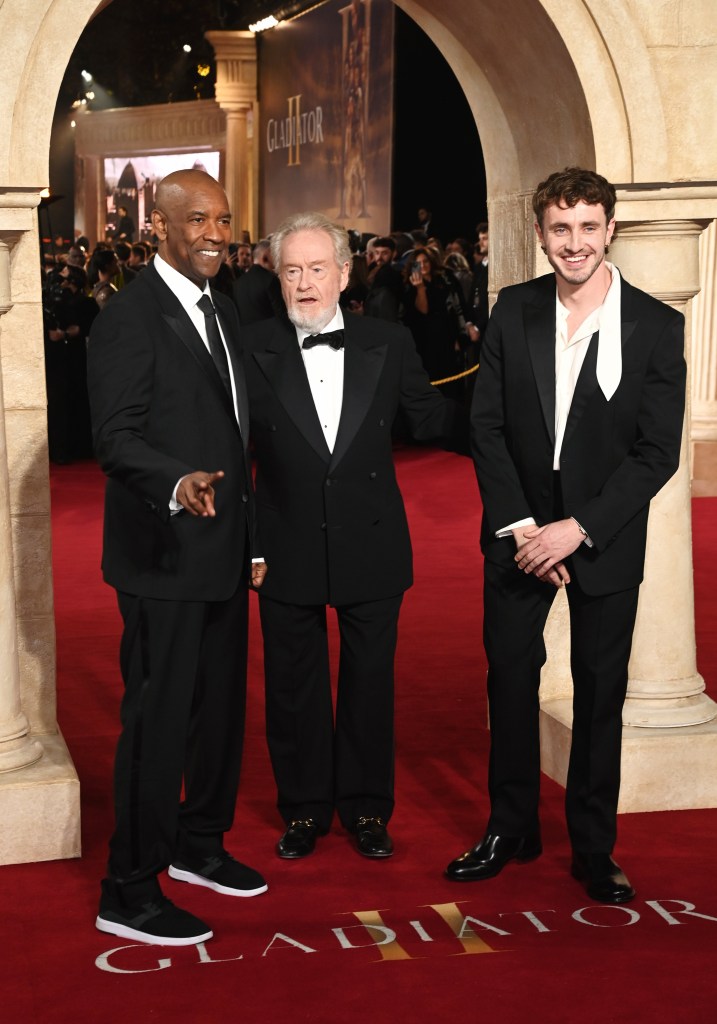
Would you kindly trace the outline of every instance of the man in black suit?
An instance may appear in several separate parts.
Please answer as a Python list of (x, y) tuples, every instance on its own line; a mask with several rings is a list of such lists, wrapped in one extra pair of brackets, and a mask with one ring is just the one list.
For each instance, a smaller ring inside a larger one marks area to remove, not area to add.
[[(257, 512), (262, 551), (271, 567), (260, 597), (265, 656), (267, 735), (278, 791), (278, 807), (287, 827), (276, 849), (282, 858), (300, 858), (313, 851), (317, 837), (330, 829), (335, 809), (363, 855), (389, 857), (394, 849), (386, 827), (393, 809), (393, 673), (399, 611), (404, 591), (412, 584), (412, 557), (406, 517), (393, 466), (390, 428), (400, 408), (415, 436), (426, 438), (450, 432), (454, 410), (428, 381), (407, 329), (383, 321), (342, 312), (337, 303), (348, 278), (351, 259), (346, 231), (317, 213), (291, 216), (272, 237), (272, 251), (289, 317), (256, 323), (244, 336), (256, 464)], [(336, 608), (341, 641), (335, 729), (333, 719), (326, 627), (326, 605)]]
[(280, 286), (274, 268), (270, 252), (270, 242), (263, 238), (255, 246), (253, 256), (253, 264), (249, 270), (238, 275), (232, 285), (232, 295), (238, 312), (240, 324), (244, 327), (261, 320), (272, 318), (282, 312), (283, 306)]
[[(94, 323), (89, 345), (88, 372), (96, 456), (107, 475), (103, 563), (104, 580), (116, 588), (124, 624), (120, 660), (125, 687), (115, 768), (115, 824), (96, 926), (123, 938), (172, 945), (194, 944), (213, 935), (204, 922), (171, 904), (163, 895), (157, 877), (167, 866), (171, 877), (233, 896), (250, 896), (267, 890), (263, 877), (225, 852), (222, 835), (231, 827), (239, 778), (245, 707), (247, 636), (247, 585), (254, 510), (247, 446), (250, 422), (236, 316), (232, 303), (208, 287), (225, 257), (230, 237), (230, 215), (224, 190), (205, 172), (190, 170), (171, 173), (159, 184), (152, 219), (160, 250), (150, 266), (111, 302)], [(267, 566), (257, 561), (251, 574), (259, 586)]]
[(538, 685), (546, 656), (542, 631), (557, 588), (567, 586), (571, 628), (571, 666), (574, 689), (572, 742), (566, 790), (566, 813), (573, 854), (572, 872), (594, 900), (618, 905), (632, 899), (635, 891), (611, 856), (616, 838), (622, 720), (630, 651), (644, 561), (649, 502), (678, 467), (684, 406), (683, 316), (627, 283), (604, 258), (614, 230), (615, 189), (600, 174), (571, 167), (541, 182), (533, 198), (537, 234), (555, 273), (501, 291), (485, 334), (472, 411), (472, 446), (484, 508), (481, 542), (484, 558), (484, 641), (487, 655), (491, 743), (489, 769), (490, 817), (483, 841), (448, 865), (447, 877), (465, 882), (494, 876), (511, 860), (529, 860), (542, 852), (538, 818), (540, 758)]

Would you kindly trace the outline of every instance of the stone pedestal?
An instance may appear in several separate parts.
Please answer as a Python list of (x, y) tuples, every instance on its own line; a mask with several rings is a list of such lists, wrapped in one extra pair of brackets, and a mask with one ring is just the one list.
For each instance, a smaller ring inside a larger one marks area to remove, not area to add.
[[(717, 806), (717, 706), (704, 692), (704, 681), (696, 669), (691, 539), (691, 503), (688, 436), (684, 434), (680, 469), (651, 503), (645, 567), (629, 669), (628, 692), (624, 710), (623, 766), (620, 811)], [(619, 195), (617, 237), (610, 254), (626, 279), (686, 313), (686, 359), (689, 370), (691, 329), (689, 301), (699, 288), (698, 240), (706, 222), (697, 216), (701, 211), (697, 189), (685, 189), (681, 196), (673, 189), (667, 197), (659, 190)], [(572, 684), (569, 671), (569, 618), (565, 595), (558, 595), (545, 632), (548, 657), (541, 687), (541, 753), (544, 771), (565, 785), (570, 744)], [(689, 372), (686, 423), (690, 423)]]
[(80, 837), (80, 785), (68, 750), (60, 733), (41, 736), (41, 743), (36, 741), (42, 755), (35, 763), (20, 770), (0, 773), (0, 865), (79, 857), (81, 852)]

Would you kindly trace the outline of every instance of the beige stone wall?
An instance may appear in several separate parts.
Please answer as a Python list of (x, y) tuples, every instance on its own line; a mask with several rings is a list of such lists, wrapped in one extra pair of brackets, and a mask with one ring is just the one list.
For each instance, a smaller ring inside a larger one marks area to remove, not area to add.
[[(682, 246), (697, 246), (699, 231), (717, 216), (717, 193), (707, 185), (717, 165), (717, 23), (714, 0), (446, 0), (396, 0), (431, 36), (452, 65), (473, 110), (485, 153), (492, 232), (491, 288), (533, 275), (537, 262), (528, 198), (537, 180), (554, 169), (572, 162), (593, 166), (621, 185), (621, 208), (633, 226), (631, 261), (641, 271), (643, 288), (663, 290), (663, 257), (678, 235)], [(104, 3), (92, 0), (4, 0), (0, 7), (3, 60), (0, 66), (0, 362), (4, 401), (0, 403), (0, 468), (10, 481), (0, 497), (0, 528), (5, 520), (9, 530), (0, 534), (2, 609), (16, 615), (16, 642), (0, 649), (0, 769), (4, 749), (13, 752), (26, 741), (18, 733), (16, 708), (21, 705), (35, 734), (47, 737), (44, 759), (57, 794), (57, 772), (65, 771), (65, 797), (57, 800), (57, 832), (63, 836), (62, 852), (39, 848), (28, 830), (12, 824), (22, 802), (10, 785), (5, 805), (0, 784), (0, 814), (10, 847), (0, 846), (0, 860), (65, 855), (78, 851), (71, 763), (51, 738), (55, 732), (53, 611), (50, 560), (49, 502), (36, 208), (40, 191), (47, 183), (50, 130), (54, 102), (68, 59), (87, 21)], [(701, 412), (711, 415), (717, 396), (700, 390)], [(683, 491), (680, 527), (689, 532), (688, 491)], [(16, 768), (13, 774), (21, 785), (34, 768)], [(700, 336), (693, 365), (705, 365)], [(236, 184), (241, 191), (251, 179), (248, 169)], [(235, 136), (240, 147), (247, 133), (240, 123)], [(633, 258), (638, 243), (651, 259)], [(674, 301), (690, 302), (684, 290)]]

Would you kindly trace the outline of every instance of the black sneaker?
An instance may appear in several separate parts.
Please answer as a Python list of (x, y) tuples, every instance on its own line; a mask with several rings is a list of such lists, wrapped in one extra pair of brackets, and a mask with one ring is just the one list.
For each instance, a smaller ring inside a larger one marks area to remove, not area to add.
[(169, 866), (168, 873), (173, 879), (205, 887), (226, 895), (245, 897), (250, 897), (266, 892), (268, 888), (266, 881), (257, 871), (237, 861), (223, 850), (220, 854), (205, 858), (198, 862), (177, 859)]
[(177, 946), (193, 945), (211, 939), (214, 933), (204, 922), (188, 912), (176, 907), (167, 897), (161, 896), (140, 906), (128, 907), (101, 905), (95, 924), (98, 930), (127, 939), (158, 945)]

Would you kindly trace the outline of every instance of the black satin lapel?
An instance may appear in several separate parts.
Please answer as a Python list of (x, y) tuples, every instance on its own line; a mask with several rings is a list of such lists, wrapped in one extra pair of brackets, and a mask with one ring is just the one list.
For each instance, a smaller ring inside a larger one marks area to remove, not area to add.
[(341, 415), (336, 441), (331, 459), (330, 470), (335, 467), (349, 448), (371, 405), (386, 358), (387, 348), (386, 344), (367, 349), (362, 348), (352, 342), (348, 329), (346, 335), (344, 362), (344, 383)]
[(232, 342), (233, 334), (232, 329), (217, 306), (217, 315), (227, 346), (229, 357), (231, 362), (236, 394), (237, 414), (241, 434), (244, 439), (248, 439), (250, 427), (249, 416), (249, 406), (244, 369), (241, 358)]
[(567, 419), (563, 441), (564, 445), (579, 422), (588, 403), (599, 389), (596, 371), (599, 342), (599, 332), (595, 332), (592, 336), (577, 380)]
[(545, 423), (551, 440), (555, 444), (555, 347), (556, 333), (555, 310), (555, 296), (553, 291), (549, 300), (528, 306), (524, 309), (524, 329)]
[(253, 352), (253, 357), (274, 390), (279, 400), (299, 430), (321, 458), (328, 462), (330, 458), (330, 452), (319, 421), (305, 369), (298, 346), (294, 340), (283, 349), (276, 351)]
[(228, 393), (222, 382), (213, 359), (197, 331), (183, 309), (177, 317), (166, 312), (162, 314), (164, 320), (183, 342), (208, 378), (222, 404), (236, 425), (236, 416), (231, 397)]
[(621, 325), (621, 346), (624, 351), (628, 341), (637, 326), (637, 320), (628, 321), (624, 320)]

